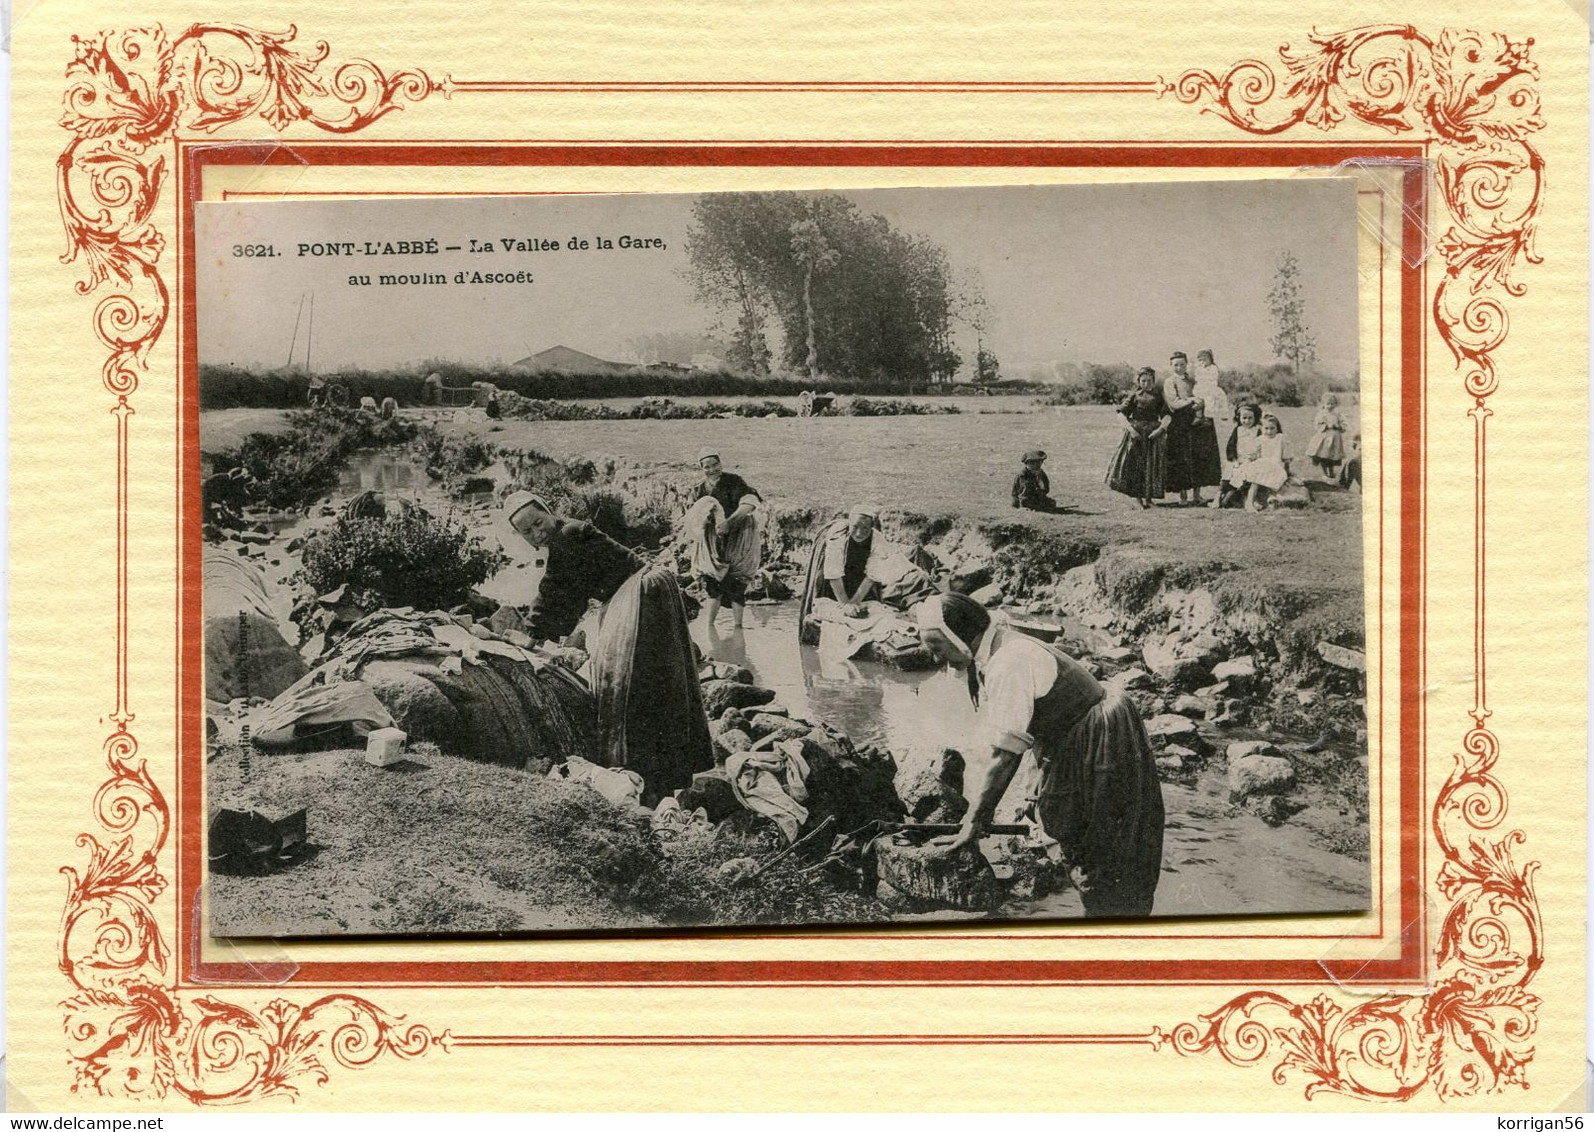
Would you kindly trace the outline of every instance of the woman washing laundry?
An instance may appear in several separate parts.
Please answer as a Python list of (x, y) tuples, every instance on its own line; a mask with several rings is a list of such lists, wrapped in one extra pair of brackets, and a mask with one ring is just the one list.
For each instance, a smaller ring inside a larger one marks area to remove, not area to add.
[(763, 497), (738, 474), (724, 471), (720, 455), (710, 448), (699, 453), (698, 462), (703, 478), (694, 491), (694, 501), (713, 499), (721, 511), (714, 524), (715, 556), (728, 567), (719, 577), (710, 572), (697, 574), (707, 599), (704, 616), (706, 624), (712, 629), (723, 603), (731, 605), (734, 627), (740, 629), (743, 624), (747, 588), (760, 567), (760, 533), (757, 515)]
[(883, 537), (875, 508), (859, 504), (822, 528), (814, 543), (806, 575), (800, 617), (806, 618), (818, 598), (832, 598), (851, 616), (861, 616), (866, 602), (877, 601), (902, 611), (927, 594), (935, 591), (933, 581), (924, 569), (912, 561), (907, 551)]
[(651, 565), (586, 522), (559, 518), (540, 497), (528, 492), (516, 492), (504, 502), (504, 517), (519, 539), (548, 553), (545, 571), (526, 629), (538, 640), (558, 640), (570, 635), (594, 601), (603, 603), (598, 628), (590, 649), (592, 690), (596, 700), (599, 743), (593, 762), (634, 771), (644, 780), (643, 804), (651, 806), (674, 790), (690, 785), (694, 774), (714, 766), (712, 748), (682, 596), (668, 564)]
[(1043, 775), (1035, 810), (1046, 834), (1059, 842), (1088, 917), (1150, 915), (1160, 874), (1164, 831), (1164, 806), (1152, 749), (1138, 710), (1125, 691), (1105, 688), (1076, 660), (1057, 648), (1008, 627), (965, 594), (944, 594), (923, 601), (913, 610), (923, 643), (937, 658), (967, 674), (970, 694), (979, 709), (985, 758), (968, 759), (964, 792), (971, 804), (958, 834), (935, 842), (949, 849), (977, 842), (991, 822), (1025, 752), (1033, 749)]

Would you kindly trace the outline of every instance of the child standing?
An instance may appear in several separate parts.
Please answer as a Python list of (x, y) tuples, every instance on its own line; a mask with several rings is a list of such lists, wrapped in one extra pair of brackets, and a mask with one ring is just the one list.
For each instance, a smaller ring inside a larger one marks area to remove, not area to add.
[(1333, 481), (1336, 467), (1345, 459), (1343, 436), (1345, 428), (1344, 420), (1338, 411), (1337, 397), (1331, 392), (1324, 392), (1314, 419), (1316, 434), (1308, 448), (1308, 455), (1320, 471), (1323, 479)]

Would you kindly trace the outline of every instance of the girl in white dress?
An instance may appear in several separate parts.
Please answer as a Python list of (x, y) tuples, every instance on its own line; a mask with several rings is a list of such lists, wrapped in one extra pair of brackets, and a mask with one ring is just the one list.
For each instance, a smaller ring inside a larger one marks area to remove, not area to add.
[(1251, 510), (1263, 510), (1271, 494), (1279, 490), (1288, 479), (1289, 473), (1284, 461), (1282, 425), (1274, 414), (1264, 414), (1262, 418), (1262, 433), (1257, 442), (1255, 456), (1237, 467), (1243, 481), (1248, 485), (1246, 503)]
[(1331, 392), (1324, 392), (1314, 422), (1316, 433), (1308, 448), (1307, 454), (1320, 471), (1324, 480), (1333, 480), (1337, 466), (1345, 460), (1344, 436), (1345, 422), (1338, 410), (1337, 397)]
[(1249, 486), (1244, 471), (1257, 458), (1262, 434), (1260, 407), (1253, 403), (1242, 403), (1236, 411), (1236, 426), (1231, 437), (1230, 450), (1232, 457), (1227, 466), (1219, 502), (1219, 507), (1236, 508), (1243, 506), (1245, 494)]

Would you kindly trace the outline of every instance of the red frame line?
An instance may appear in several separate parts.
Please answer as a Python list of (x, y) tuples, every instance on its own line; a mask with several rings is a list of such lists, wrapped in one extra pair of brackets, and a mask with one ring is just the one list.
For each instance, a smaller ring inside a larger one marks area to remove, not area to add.
[[(1179, 934), (1175, 936), (1152, 936), (1142, 933), (1129, 936), (1107, 933), (1090, 933), (1090, 939), (1280, 939), (1327, 939), (1334, 942), (1350, 939), (1383, 939), (1385, 915), (1384, 890), (1379, 886), (1379, 927), (1367, 933), (1305, 934), (1273, 934), (1255, 933), (1237, 937), (1232, 934)], [(1379, 463), (1379, 695), (1384, 694), (1384, 613), (1384, 572), (1382, 566), (1384, 551), (1384, 466)], [(417, 193), (413, 190), (388, 193), (358, 190), (295, 193), (295, 199), (311, 196), (317, 199), (361, 199), (395, 195), (417, 200), (444, 196), (481, 196), (480, 191), (447, 191), (443, 193)], [(1379, 262), (1379, 406), (1384, 392), (1384, 263)], [(1355, 195), (1379, 197), (1379, 253), (1381, 258), (1388, 246), (1385, 236), (1385, 190), (1361, 190)], [(281, 192), (222, 190), (222, 201), (248, 198), (281, 199)], [(493, 196), (587, 196), (591, 194), (576, 190), (522, 190)], [(846, 932), (853, 941), (899, 939), (902, 934), (865, 929)], [(1027, 933), (1024, 942), (1055, 939), (1078, 941), (1080, 933)], [(791, 933), (737, 931), (737, 939), (789, 939)], [(961, 942), (965, 939), (1013, 939), (1007, 934), (960, 931), (955, 937)], [(1384, 840), (1379, 839), (1379, 859), (1372, 875), (1381, 881), (1384, 876)], [(1379, 733), (1379, 781), (1384, 780), (1384, 735)], [(1379, 411), (1380, 438), (1385, 418)]]
[(716, 1046), (942, 1045), (1145, 1045), (1155, 1049), (1169, 1041), (1168, 1035), (1155, 1030), (1139, 1034), (1125, 1033), (1082, 1034), (1066, 1033), (1036, 1034), (823, 1034), (779, 1035), (711, 1034), (693, 1035), (448, 1035), (447, 1044), (450, 1048), (487, 1048), (661, 1046), (675, 1047)]
[[(181, 463), (178, 484), (179, 517), (177, 874), (173, 892), (180, 908), (192, 908), (202, 882), (203, 646), (200, 520), (197, 497), (181, 489), (186, 477), (199, 475), (199, 455), (193, 223), (203, 171), (210, 166), (455, 166), (1036, 167), (1296, 168), (1333, 166), (1370, 155), (1421, 158), (1423, 147), (1412, 145), (1226, 145), (985, 143), (606, 143), (380, 144), (345, 142), (179, 144), (181, 281), (179, 414)], [(1401, 261), (1402, 420), (1400, 646), (1400, 957), (1336, 962), (1318, 959), (1160, 960), (762, 960), (319, 962), (300, 965), (293, 984), (446, 986), (479, 984), (543, 986), (761, 985), (1194, 985), (1254, 982), (1305, 984), (1419, 981), (1427, 967), (1421, 893), (1423, 744), (1420, 725), (1425, 493), (1422, 368), (1424, 354), (1423, 273), (1408, 253)], [(189, 916), (177, 915), (179, 983), (210, 987), (251, 984), (247, 964), (196, 963)], [(1421, 248), (1424, 187), (1420, 169), (1406, 174), (1403, 248)], [(650, 935), (660, 943), (705, 936)], [(1090, 933), (1072, 937), (1086, 941), (1121, 937)]]
[(1173, 87), (1160, 79), (1125, 81), (1035, 81), (911, 80), (891, 81), (869, 80), (747, 80), (599, 80), (577, 81), (459, 80), (447, 77), (435, 83), (435, 88), (447, 98), (457, 93), (513, 93), (528, 94), (673, 92), (687, 94), (724, 93), (864, 93), (1125, 94), (1161, 96)]

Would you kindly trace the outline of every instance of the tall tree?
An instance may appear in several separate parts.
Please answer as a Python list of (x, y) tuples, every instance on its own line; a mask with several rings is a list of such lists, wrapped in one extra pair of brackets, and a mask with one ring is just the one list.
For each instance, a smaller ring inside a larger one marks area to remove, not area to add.
[(1000, 379), (999, 363), (994, 353), (986, 348), (985, 342), (990, 330), (990, 310), (980, 272), (975, 268), (965, 273), (962, 280), (961, 309), (963, 321), (975, 332), (975, 361), (973, 381), (984, 385)]
[(1299, 376), (1302, 367), (1315, 360), (1315, 341), (1306, 326), (1304, 315), (1304, 301), (1301, 294), (1299, 264), (1292, 252), (1286, 251), (1279, 256), (1272, 287), (1267, 298), (1269, 311), (1274, 323), (1275, 333), (1269, 342), (1275, 357), (1288, 361), (1294, 375)]
[(769, 253), (758, 245), (768, 225), (763, 194), (713, 194), (700, 197), (694, 205), (694, 219), (687, 236), (688, 268), (686, 273), (699, 299), (721, 312), (729, 312), (731, 322), (725, 359), (733, 368), (759, 376), (769, 374), (771, 354), (765, 331), (770, 282), (762, 269)]
[(819, 358), (816, 334), (812, 288), (814, 275), (835, 266), (840, 261), (840, 254), (830, 247), (817, 221), (813, 219), (804, 219), (792, 223), (790, 227), (792, 252), (803, 273), (803, 304), (807, 353), (805, 362), (810, 379), (817, 380), (820, 375)]

